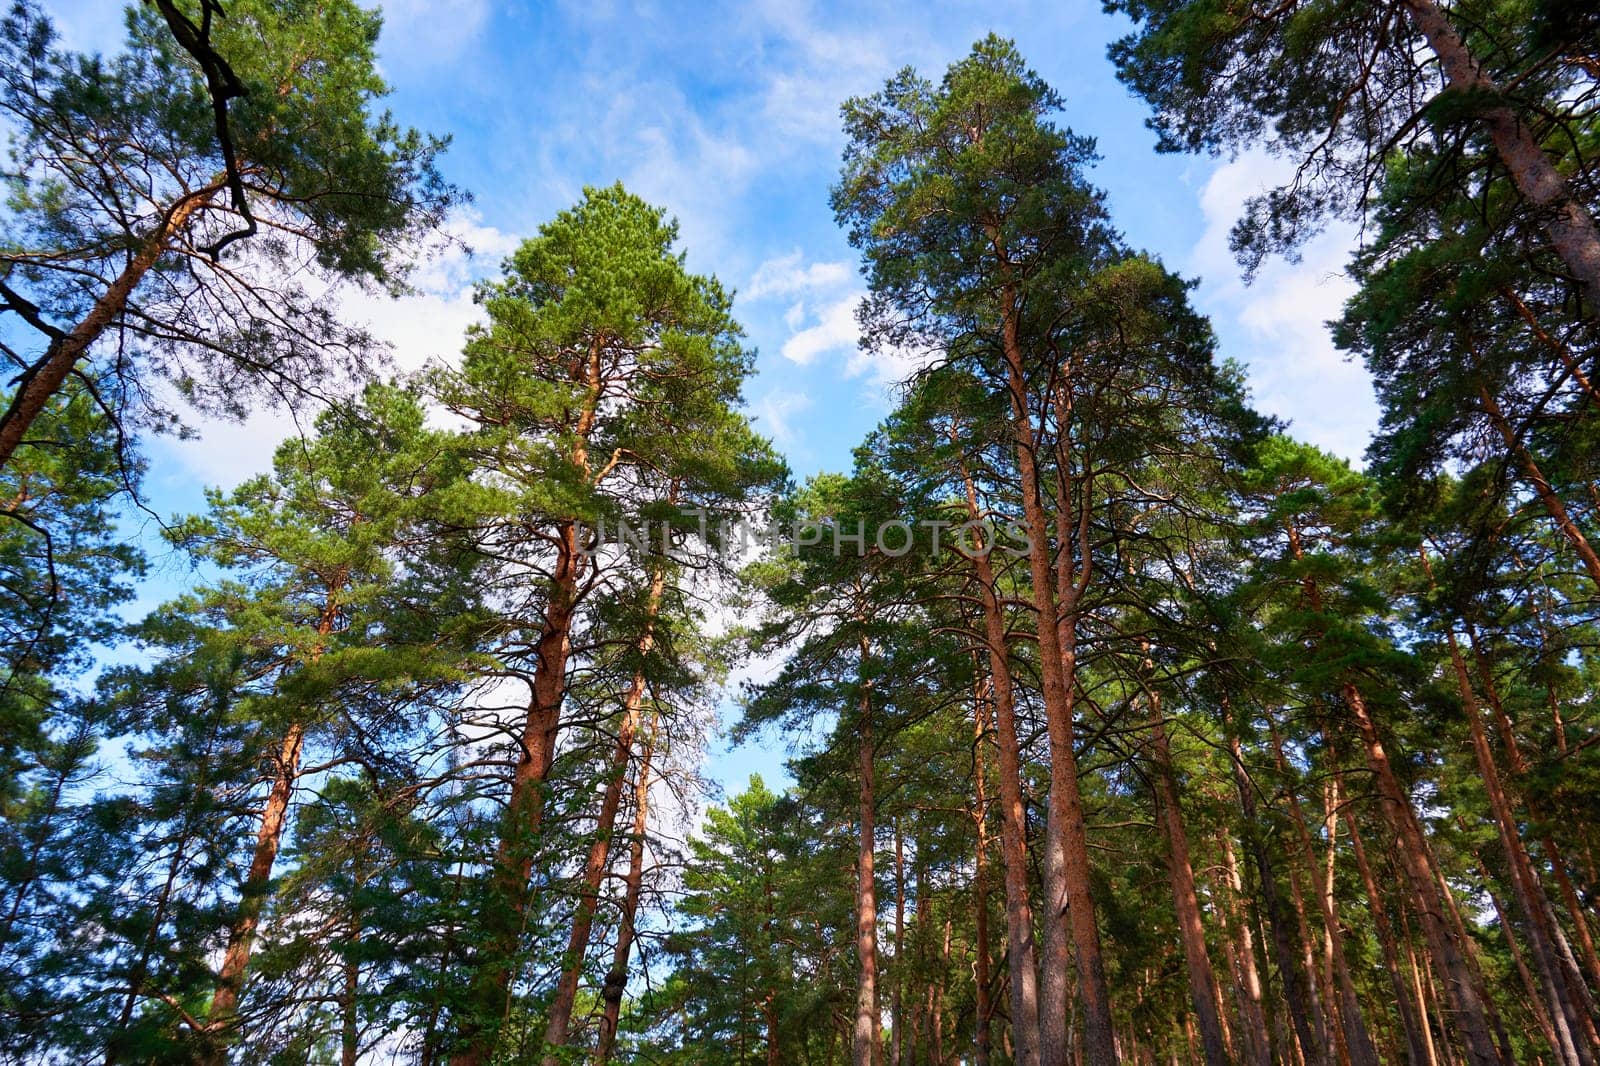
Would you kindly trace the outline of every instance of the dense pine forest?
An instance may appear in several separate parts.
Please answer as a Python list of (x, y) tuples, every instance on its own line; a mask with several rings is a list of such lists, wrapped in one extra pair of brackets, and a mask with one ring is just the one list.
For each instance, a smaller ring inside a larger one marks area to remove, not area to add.
[[(120, 51), (76, 51), (33, 0), (17, 0), (0, 23), (0, 103), (9, 140), (0, 296), (0, 1061), (21, 1064), (643, 1064), (1480, 1066), (1600, 1063), (1600, 223), (1600, 10), (1576, 0), (1105, 0), (1123, 30), (1108, 59), (1168, 153), (1269, 152), (1293, 165), (1239, 216), (1230, 243), (1246, 278), (1336, 224), (1360, 227), (1335, 343), (1371, 373), (1382, 419), (1359, 465), (1308, 444), (1254, 401), (1246, 372), (1194, 304), (1195, 283), (1127, 240), (1096, 182), (1092, 126), (999, 35), (838, 104), (845, 149), (825, 198), (859, 260), (861, 357), (895, 369), (894, 406), (841, 471), (798, 478), (744, 397), (756, 363), (731, 284), (691, 268), (672, 208), (602, 181), (536, 228), (475, 288), (479, 322), (405, 373), (333, 293), (405, 294), (470, 195), (443, 174), (450, 130), (414, 130), (385, 111), (379, 13), (350, 0), (144, 0), (129, 7)], [(162, 439), (263, 410), (294, 423), (266, 473), (208, 491), (196, 514), (158, 513), (147, 490)], [(787, 754), (787, 778), (716, 787), (705, 754), (726, 739)]]

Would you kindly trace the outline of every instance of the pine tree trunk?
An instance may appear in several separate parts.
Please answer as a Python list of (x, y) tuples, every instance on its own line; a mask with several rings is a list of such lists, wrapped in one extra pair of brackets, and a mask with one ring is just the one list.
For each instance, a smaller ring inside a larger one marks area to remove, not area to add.
[(650, 775), (654, 744), (653, 729), (644, 738), (635, 777), (633, 826), (629, 854), (629, 862), (611, 967), (605, 978), (602, 995), (604, 1001), (595, 1060), (599, 1066), (605, 1066), (614, 1051), (632, 946), (636, 929), (635, 923), (641, 896), (646, 833), (648, 822)]
[[(1481, 115), (1497, 152), (1520, 193), (1539, 214), (1554, 249), (1583, 291), (1590, 316), (1600, 307), (1600, 228), (1534, 137), (1532, 131), (1508, 105), (1488, 107)], [(1439, 60), (1447, 85), (1453, 89), (1499, 95), (1499, 86), (1488, 76), (1446, 14), (1434, 0), (1401, 0), (1414, 25)]]
[[(1029, 887), (1026, 811), (1021, 786), (1021, 756), (1016, 724), (1014, 693), (1005, 618), (996, 590), (995, 576), (988, 553), (974, 553), (973, 560), (984, 612), (984, 631), (991, 686), (994, 695), (1003, 877), (1006, 903), (1007, 962), (1010, 981), (1012, 1056), (1016, 1066), (1039, 1066), (1039, 1014), (1033, 909)], [(976, 521), (981, 517), (973, 479), (963, 466), (969, 520)]]
[(1465, 716), (1468, 720), (1473, 749), (1509, 869), (1513, 897), (1523, 915), (1532, 953), (1557, 1040), (1554, 1047), (1562, 1062), (1572, 1066), (1593, 1066), (1594, 1061), (1583, 1033), (1582, 1022), (1565, 983), (1536, 894), (1542, 896), (1506, 794), (1483, 727), (1482, 714), (1454, 631), (1447, 633), (1447, 642)]
[(1255, 955), (1255, 946), (1249, 920), (1241, 911), (1243, 884), (1235, 858), (1231, 835), (1226, 831), (1221, 836), (1223, 872), (1225, 879), (1224, 891), (1218, 894), (1224, 899), (1223, 911), (1230, 944), (1229, 956), (1234, 979), (1236, 1005), (1242, 1021), (1243, 1051), (1242, 1061), (1248, 1066), (1272, 1066), (1272, 1044), (1263, 1005), (1263, 989)]
[(228, 942), (206, 1019), (207, 1033), (217, 1045), (213, 1062), (225, 1062), (222, 1046), (228, 1042), (227, 1030), (233, 1023), (276, 859), (279, 852), (298, 773), (305, 730), (300, 723), (291, 725), (280, 745), (274, 762), (272, 784), (260, 819), (254, 852), (242, 889), (237, 915), (230, 929)]
[[(566, 964), (550, 1006), (544, 1044), (549, 1049), (565, 1047), (598, 902), (601, 884), (609, 864), (610, 848), (643, 704), (647, 680), (642, 666), (634, 671), (624, 702), (601, 805), (596, 817), (595, 835), (586, 858), (582, 887), (572, 922), (566, 956)], [(665, 579), (665, 569), (659, 566), (653, 572), (646, 607), (644, 630), (637, 643), (637, 656), (642, 660), (650, 654), (654, 644), (655, 620), (659, 610)], [(544, 1057), (544, 1066), (559, 1066), (559, 1057), (551, 1051)]]
[(205, 208), (223, 187), (219, 185), (192, 192), (170, 207), (162, 220), (103, 293), (93, 303), (83, 318), (70, 330), (53, 335), (43, 356), (20, 375), (16, 382), (16, 389), (5, 412), (0, 415), (0, 471), (6, 467), (29, 429), (87, 351), (124, 312), (135, 289), (163, 254), (169, 251), (197, 212)]
[(994, 689), (992, 680), (985, 686), (981, 682), (974, 703), (974, 777), (976, 801), (974, 812), (975, 843), (974, 902), (975, 959), (974, 966), (974, 1066), (990, 1066), (992, 1041), (991, 1028), (990, 976), (992, 967), (989, 946), (988, 911), (988, 840), (987, 836), (988, 804), (985, 754), (990, 726), (985, 688)]
[[(1059, 615), (1050, 557), (1050, 528), (1042, 500), (1036, 458), (1037, 443), (1028, 406), (1024, 372), (1025, 360), (1018, 332), (1016, 297), (1008, 284), (1003, 295), (1003, 343), (1011, 394), (1013, 438), (1021, 483), (1024, 525), (1030, 540), (1028, 556), (1036, 611), (1044, 706), (1050, 749), (1050, 775), (1044, 855), (1044, 903), (1039, 1020), (1041, 1062), (1046, 1066), (1066, 1062), (1070, 1053), (1067, 1032), (1070, 965), (1074, 962), (1084, 1017), (1084, 1041), (1089, 1066), (1111, 1066), (1118, 1060), (1103, 958), (1091, 889), (1086, 830), (1074, 748), (1075, 621)], [(1083, 579), (1089, 576), (1085, 557)]]
[(1397, 841), (1397, 856), (1421, 910), (1424, 936), (1434, 963), (1438, 968), (1471, 1066), (1496, 1066), (1501, 1060), (1490, 1032), (1486, 1008), (1453, 931), (1442, 914), (1447, 902), (1442, 897), (1432, 858), (1414, 810), (1393, 769), (1359, 689), (1349, 680), (1341, 687), (1344, 700), (1357, 724), (1366, 757), (1378, 788), (1379, 808)]
[[(519, 740), (521, 751), (501, 824), (502, 828), (493, 866), (489, 899), (478, 920), (486, 939), (475, 960), (467, 1000), (470, 1006), (460, 1018), (451, 1066), (484, 1066), (492, 1059), (509, 1005), (509, 992), (530, 899), (528, 890), (544, 813), (544, 786), (554, 761), (582, 574), (586, 563), (576, 519), (557, 522), (555, 556), (539, 637), (535, 644), (532, 692)], [(592, 339), (582, 365), (584, 396), (573, 431), (570, 461), (588, 480), (592, 475), (588, 451), (603, 392), (603, 338)]]
[(1497, 403), (1487, 389), (1479, 385), (1479, 401), (1492, 424), (1521, 468), (1558, 530), (1578, 554), (1592, 582), (1600, 589), (1600, 558), (1570, 515), (1561, 497), (1546, 478), (1533, 455), (1517, 436)]
[(1557, 1034), (1545, 1005), (1545, 998), (1528, 967), (1500, 898), (1493, 890), (1493, 879), (1481, 855), (1474, 853), (1485, 887), (1485, 894), (1489, 896), (1493, 909), (1527, 997), (1527, 1007), (1546, 1042), (1560, 1056), (1564, 1038)]
[[(213, 1061), (219, 1063), (225, 1060), (225, 1049), (243, 988), (256, 935), (287, 821), (295, 784), (298, 779), (304, 736), (304, 723), (296, 721), (290, 725), (281, 741), (273, 769), (273, 779), (258, 827), (256, 843), (218, 977), (206, 1018), (206, 1033)], [(350, 578), (347, 567), (337, 567), (326, 588), (324, 602), (315, 628), (316, 642), (309, 657), (310, 664), (316, 664), (324, 653), (326, 642), (337, 622), (341, 595)]]
[(1224, 1066), (1232, 1060), (1217, 1005), (1218, 994), (1215, 976), (1208, 953), (1195, 884), (1188, 839), (1182, 816), (1168, 739), (1158, 697), (1153, 693), (1146, 696), (1149, 705), (1153, 763), (1158, 797), (1158, 812), (1167, 842), (1169, 877), (1186, 964), (1191, 1002), (1198, 1021), (1206, 1066)]
[[(1334, 855), (1334, 823), (1328, 823), (1329, 867), (1324, 870), (1316, 861), (1315, 850), (1300, 802), (1297, 787), (1291, 784), (1288, 793), (1291, 821), (1301, 851), (1314, 880), (1313, 889), (1324, 925), (1327, 949), (1322, 974), (1324, 984), (1337, 1003), (1340, 1042), (1338, 1048), (1343, 1058), (1354, 1066), (1377, 1066), (1377, 1055), (1365, 1026), (1344, 953), (1343, 935), (1333, 891), (1331, 863)], [(1278, 735), (1274, 732), (1273, 741), (1278, 766), (1286, 775), (1290, 772)], [(1336, 772), (1330, 780), (1336, 788), (1339, 778)], [(1336, 796), (1329, 810), (1337, 807)]]
[(514, 774), (491, 875), (489, 900), (478, 918), (486, 940), (475, 961), (469, 999), (471, 1006), (458, 1023), (458, 1049), (451, 1055), (451, 1066), (485, 1066), (493, 1056), (500, 1027), (508, 1009), (510, 987), (529, 901), (528, 889), (544, 813), (544, 785), (554, 761), (578, 589), (580, 556), (575, 523), (563, 522), (556, 566), (539, 638), (535, 645), (532, 692), (520, 736), (521, 752)]
[[(852, 1066), (878, 1066), (881, 1053), (881, 1032), (878, 1011), (877, 982), (877, 914), (874, 877), (875, 822), (874, 749), (871, 719), (872, 711), (870, 692), (863, 691), (858, 726), (859, 838), (855, 910), (858, 975), (852, 1045)], [(863, 638), (862, 658), (864, 663), (867, 652)]]
[[(1321, 991), (1322, 975), (1315, 963), (1315, 953), (1298, 865), (1293, 854), (1285, 854), (1285, 865), (1299, 948), (1299, 956), (1307, 977), (1307, 1011), (1312, 1025), (1317, 1051), (1307, 1053), (1308, 1060), (1329, 1062), (1335, 1058), (1335, 1036), (1330, 1032)], [(1287, 776), (1289, 772), (1275, 725), (1269, 725), (1274, 756), (1280, 773)], [(1290, 822), (1303, 832), (1303, 824), (1294, 790), (1289, 790)], [(1306, 859), (1314, 866), (1309, 854)]]
[(1318, 1043), (1306, 1008), (1307, 998), (1303, 975), (1296, 961), (1289, 917), (1278, 889), (1275, 870), (1261, 836), (1261, 823), (1253, 785), (1244, 766), (1238, 736), (1230, 736), (1228, 742), (1230, 761), (1243, 815), (1242, 825), (1245, 844), (1255, 866), (1262, 901), (1273, 940), (1274, 955), (1283, 985), (1285, 1003), (1302, 1058), (1308, 1066), (1318, 1066), (1322, 1061), (1324, 1046)]
[(1344, 816), (1351, 838), (1352, 848), (1374, 923), (1374, 930), (1380, 946), (1405, 1035), (1411, 1066), (1435, 1066), (1431, 1050), (1425, 1037), (1426, 1022), (1425, 1009), (1412, 998), (1401, 970), (1393, 930), (1376, 881), (1367, 860), (1354, 813), (1346, 807)]
[[(358, 994), (360, 977), (359, 956), (352, 951), (343, 961), (344, 979), (340, 1002), (341, 1014), (341, 1066), (357, 1066), (359, 1059), (359, 1039), (360, 1035)], [(359, 921), (353, 919), (349, 933), (352, 948), (360, 942), (361, 930)]]
[(892, 989), (890, 1066), (900, 1066), (904, 1032), (904, 927), (905, 895), (904, 842), (898, 817), (894, 824), (895, 870), (896, 887), (894, 943), (894, 984)]

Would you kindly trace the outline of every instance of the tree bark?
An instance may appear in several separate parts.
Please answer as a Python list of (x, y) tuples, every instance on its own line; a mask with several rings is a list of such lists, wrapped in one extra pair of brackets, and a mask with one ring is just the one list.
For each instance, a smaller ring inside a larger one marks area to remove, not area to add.
[[(864, 688), (861, 696), (858, 727), (859, 829), (856, 899), (856, 944), (858, 960), (858, 976), (852, 1047), (852, 1066), (878, 1066), (881, 1055), (881, 1028), (878, 1013), (877, 980), (877, 915), (874, 874), (875, 822), (874, 752), (871, 693)], [(864, 667), (868, 650), (863, 636), (861, 654)]]
[(1167, 841), (1169, 877), (1186, 965), (1191, 1002), (1200, 1028), (1201, 1042), (1207, 1066), (1224, 1066), (1232, 1060), (1218, 1007), (1217, 983), (1208, 953), (1195, 884), (1188, 839), (1182, 816), (1170, 749), (1159, 698), (1152, 692), (1146, 696), (1149, 705), (1153, 763), (1158, 797), (1158, 812)]
[(1397, 842), (1397, 855), (1420, 909), (1424, 935), (1449, 1001), (1471, 1066), (1496, 1066), (1501, 1060), (1490, 1032), (1486, 1008), (1452, 929), (1448, 926), (1442, 910), (1446, 906), (1426, 842), (1414, 810), (1393, 769), (1358, 686), (1347, 680), (1342, 687), (1342, 696), (1357, 725), (1366, 758), (1378, 789), (1379, 807)]
[[(1074, 748), (1075, 619), (1059, 615), (1050, 556), (1050, 527), (1043, 504), (1036, 460), (1037, 441), (1027, 400), (1025, 368), (1014, 288), (1007, 282), (1002, 298), (1003, 350), (1007, 365), (1014, 443), (1021, 484), (1024, 522), (1030, 541), (1028, 554), (1036, 613), (1044, 705), (1050, 748), (1050, 789), (1048, 797), (1044, 866), (1044, 933), (1039, 1014), (1041, 1061), (1047, 1065), (1066, 1062), (1070, 1053), (1067, 1029), (1069, 956), (1075, 966), (1084, 1018), (1084, 1043), (1089, 1066), (1113, 1066), (1118, 1057), (1094, 902), (1092, 897), (1086, 830)], [(1087, 557), (1079, 580), (1089, 577)]]
[(0, 470), (6, 467), (31, 426), (91, 346), (123, 314), (135, 289), (163, 254), (167, 253), (198, 211), (206, 207), (223, 186), (219, 185), (190, 193), (172, 205), (154, 231), (142, 243), (117, 276), (72, 329), (53, 335), (42, 357), (23, 372), (8, 407), (0, 418)]
[(601, 1019), (595, 1061), (602, 1066), (608, 1063), (614, 1050), (620, 1016), (643, 881), (643, 865), (648, 818), (650, 775), (654, 744), (653, 729), (647, 733), (643, 742), (635, 777), (633, 826), (623, 898), (611, 968), (605, 978), (602, 994), (604, 1007)]
[[(601, 884), (609, 863), (610, 847), (646, 691), (646, 677), (642, 664), (633, 674), (625, 699), (600, 808), (596, 817), (595, 835), (585, 861), (583, 882), (569, 937), (564, 969), (551, 1004), (544, 1040), (547, 1049), (565, 1048), (598, 902)], [(647, 602), (644, 630), (637, 643), (637, 653), (641, 661), (650, 654), (654, 644), (655, 623), (665, 583), (665, 568), (658, 565), (652, 574)], [(559, 1066), (559, 1057), (552, 1050), (544, 1056), (544, 1066)]]
[[(984, 632), (992, 693), (994, 697), (1003, 878), (1006, 903), (1007, 959), (1010, 988), (1013, 1058), (1017, 1066), (1039, 1066), (1039, 1015), (1033, 908), (1028, 883), (1029, 872), (1025, 805), (1021, 785), (1021, 756), (1016, 724), (1014, 693), (1004, 613), (998, 597), (992, 563), (987, 553), (975, 553), (972, 560), (979, 584), (984, 615)], [(963, 465), (969, 519), (976, 522), (981, 516), (973, 478)]]
[[(1496, 150), (1520, 194), (1542, 215), (1545, 229), (1556, 252), (1581, 288), (1591, 316), (1600, 305), (1600, 228), (1523, 121), (1508, 105), (1497, 105), (1480, 114)], [(1453, 89), (1499, 95), (1500, 87), (1485, 71), (1443, 9), (1433, 0), (1401, 0), (1414, 25), (1439, 60), (1447, 85)]]

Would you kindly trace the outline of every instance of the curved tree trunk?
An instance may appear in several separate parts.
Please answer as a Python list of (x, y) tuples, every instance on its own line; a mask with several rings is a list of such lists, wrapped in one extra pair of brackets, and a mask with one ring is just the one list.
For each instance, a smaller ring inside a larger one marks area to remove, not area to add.
[(83, 318), (69, 331), (54, 331), (42, 357), (23, 372), (6, 411), (0, 415), (0, 470), (7, 466), (28, 430), (95, 341), (123, 314), (135, 289), (163, 254), (169, 251), (197, 212), (204, 208), (223, 187), (219, 185), (191, 193), (175, 203), (103, 293), (93, 303)]
[(654, 744), (653, 728), (644, 737), (635, 778), (633, 827), (629, 853), (629, 862), (611, 967), (606, 975), (602, 991), (603, 1007), (595, 1061), (602, 1066), (608, 1062), (614, 1051), (626, 981), (642, 887), (651, 767)]
[[(1538, 212), (1554, 249), (1582, 289), (1591, 317), (1600, 307), (1600, 227), (1534, 137), (1533, 132), (1509, 106), (1500, 105), (1486, 109), (1480, 114), (1497, 152), (1518, 191)], [(1400, 0), (1412, 22), (1437, 57), (1449, 88), (1498, 95), (1501, 89), (1485, 71), (1443, 9), (1433, 0)]]

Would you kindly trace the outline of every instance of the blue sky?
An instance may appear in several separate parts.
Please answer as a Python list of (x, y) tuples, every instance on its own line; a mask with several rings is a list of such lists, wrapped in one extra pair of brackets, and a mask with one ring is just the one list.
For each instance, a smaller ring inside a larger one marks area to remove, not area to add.
[[(888, 410), (898, 366), (857, 352), (852, 310), (862, 288), (855, 259), (826, 204), (842, 146), (837, 107), (848, 96), (872, 92), (894, 71), (908, 64), (935, 78), (990, 30), (1014, 39), (1033, 67), (1065, 97), (1064, 124), (1096, 139), (1103, 159), (1094, 173), (1127, 240), (1201, 283), (1195, 301), (1213, 319), (1224, 355), (1247, 364), (1258, 407), (1292, 420), (1294, 432), (1320, 446), (1358, 459), (1376, 417), (1365, 373), (1332, 350), (1323, 327), (1349, 290), (1340, 272), (1357, 235), (1337, 226), (1310, 245), (1299, 263), (1274, 262), (1246, 289), (1226, 249), (1226, 235), (1243, 198), (1285, 172), (1284, 162), (1255, 154), (1232, 160), (1156, 155), (1144, 108), (1116, 80), (1105, 47), (1127, 28), (1090, 2), (816, 3), (764, 0), (720, 5), (623, 1), (492, 4), (489, 0), (403, 0), (387, 5), (380, 59), (395, 91), (389, 102), (399, 121), (454, 137), (443, 170), (476, 197), (453, 225), (479, 254), (446, 256), (423, 267), (419, 294), (397, 304), (357, 294), (345, 299), (346, 311), (391, 341), (402, 368), (453, 355), (473, 314), (469, 283), (494, 270), (502, 254), (590, 185), (618, 181), (678, 216), (690, 265), (740, 290), (735, 309), (758, 353), (758, 375), (745, 390), (752, 414), (801, 475), (848, 467), (850, 450)], [(203, 484), (227, 484), (265, 467), (275, 443), (295, 427), (283, 417), (264, 412), (242, 426), (203, 424), (200, 442), (151, 445), (150, 503), (160, 514), (195, 508)], [(42, 0), (71, 46), (107, 50), (120, 38), (120, 5), (102, 0)], [(711, 773), (736, 788), (753, 768), (776, 780), (781, 752), (747, 750), (713, 757)], [(169, 569), (151, 593), (178, 576)]]

